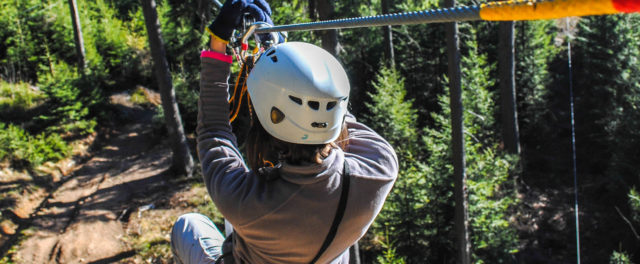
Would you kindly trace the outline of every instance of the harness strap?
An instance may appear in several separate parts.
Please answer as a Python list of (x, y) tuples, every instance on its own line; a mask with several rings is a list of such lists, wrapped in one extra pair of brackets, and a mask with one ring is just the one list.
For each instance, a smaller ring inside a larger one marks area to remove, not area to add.
[(342, 176), (343, 181), (342, 190), (338, 207), (331, 227), (318, 253), (311, 262), (311, 264), (315, 264), (319, 258), (329, 246), (332, 242), (335, 237), (337, 230), (345, 212), (348, 195), (349, 191), (350, 179), (350, 172), (345, 158), (344, 165), (344, 170)]

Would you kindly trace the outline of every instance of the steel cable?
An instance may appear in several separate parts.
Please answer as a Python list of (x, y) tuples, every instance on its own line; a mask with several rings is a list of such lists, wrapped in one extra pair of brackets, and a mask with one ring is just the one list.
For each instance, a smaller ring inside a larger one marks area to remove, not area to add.
[(393, 25), (403, 25), (433, 23), (455, 22), (466, 21), (474, 21), (481, 20), (479, 13), (480, 8), (477, 6), (470, 6), (468, 7), (459, 7), (419, 11), (373, 16), (349, 18), (287, 25), (276, 26), (268, 28), (260, 28), (255, 30), (255, 33), (279, 32), (290, 31), (318, 30), (380, 26)]

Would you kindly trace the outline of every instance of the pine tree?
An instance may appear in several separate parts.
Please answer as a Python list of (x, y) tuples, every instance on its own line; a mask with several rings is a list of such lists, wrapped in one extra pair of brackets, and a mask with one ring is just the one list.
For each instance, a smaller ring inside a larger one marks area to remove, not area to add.
[(519, 113), (518, 120), (521, 130), (523, 145), (523, 151), (527, 154), (527, 148), (535, 149), (535, 146), (540, 144), (541, 136), (544, 130), (551, 129), (546, 125), (545, 113), (548, 113), (549, 109), (546, 101), (550, 79), (549, 64), (560, 50), (554, 43), (555, 29), (553, 21), (546, 21), (521, 21), (516, 23), (516, 80), (518, 111)]
[[(440, 112), (431, 112), (434, 125), (422, 130), (416, 127), (418, 115), (412, 100), (405, 100), (406, 93), (403, 80), (396, 71), (382, 68), (373, 85), (375, 92), (370, 93), (371, 102), (366, 104), (372, 113), (366, 117), (369, 123), (396, 148), (400, 162), (400, 174), (394, 188), (373, 228), (375, 235), (394, 247), (394, 254), (405, 259), (407, 263), (453, 263), (455, 256), (453, 221), (453, 190), (450, 142), (451, 132), (448, 91), (437, 97)], [(464, 117), (466, 144), (470, 216), (475, 262), (502, 263), (511, 259), (511, 254), (517, 251), (517, 236), (507, 219), (508, 214), (516, 202), (513, 184), (506, 179), (515, 162), (498, 148), (499, 136), (494, 132), (496, 105), (493, 93), (488, 90), (495, 84), (489, 73), (494, 66), (489, 64), (485, 55), (479, 53), (475, 39), (476, 32), (468, 26), (464, 28), (464, 36), (473, 36), (465, 41), (467, 53), (462, 59)]]
[[(640, 145), (640, 116), (637, 109), (639, 102), (640, 84), (638, 45), (631, 17), (622, 15), (582, 17), (577, 26), (577, 32), (572, 42), (572, 65), (575, 108), (575, 122), (579, 202), (583, 204), (581, 226), (589, 226), (589, 232), (581, 231), (581, 250), (586, 261), (603, 264), (614, 250), (634, 251), (635, 238), (628, 230), (615, 223), (621, 219), (615, 208), (624, 208), (623, 215), (629, 215), (627, 204), (629, 189), (640, 184), (637, 161)], [(560, 53), (552, 69), (554, 75), (547, 98), (550, 111), (546, 124), (548, 129), (539, 134), (548, 137), (541, 150), (553, 155), (553, 160), (548, 159), (534, 172), (540, 175), (554, 175), (546, 185), (552, 184), (560, 188), (572, 185), (571, 164), (569, 97), (569, 82), (567, 68), (567, 49)], [(572, 243), (563, 248), (556, 248), (554, 253), (559, 254), (563, 251), (574, 252), (576, 244)], [(563, 231), (568, 233), (574, 231), (572, 225)], [(547, 174), (542, 168), (548, 168), (551, 174)], [(538, 165), (542, 159), (533, 162)], [(636, 262), (640, 256), (633, 256)]]
[(424, 165), (417, 161), (420, 155), (418, 131), (416, 127), (417, 112), (412, 107), (413, 100), (405, 100), (406, 92), (404, 86), (404, 81), (396, 70), (382, 66), (373, 84), (375, 91), (369, 94), (371, 101), (366, 104), (370, 112), (365, 118), (365, 122), (386, 139), (395, 148), (400, 164), (400, 170), (396, 184), (373, 228), (376, 235), (388, 240), (383, 244), (390, 244), (394, 241), (399, 255), (406, 256), (413, 259), (424, 257), (423, 248), (427, 246), (429, 241), (425, 239), (428, 228), (423, 227), (429, 222), (425, 214), (427, 191), (424, 170)]
[[(574, 81), (576, 89), (576, 125), (578, 149), (579, 169), (586, 173), (581, 174), (586, 181), (598, 181), (602, 177), (606, 178), (607, 193), (602, 196), (602, 191), (593, 193), (621, 207), (626, 205), (625, 191), (640, 184), (639, 166), (636, 158), (640, 156), (640, 114), (638, 110), (640, 103), (640, 66), (638, 48), (638, 39), (634, 39), (634, 29), (629, 16), (617, 15), (616, 16), (588, 17), (581, 20), (579, 33), (575, 43), (575, 69)], [(627, 229), (610, 227), (615, 230), (601, 240), (610, 246), (603, 248), (601, 244), (585, 244), (583, 250), (593, 253), (592, 259), (600, 262), (599, 255), (606, 256), (615, 250), (634, 251), (634, 243)], [(595, 211), (595, 216), (606, 219), (609, 214), (613, 215), (615, 211), (608, 209), (601, 214)], [(595, 256), (599, 250), (609, 250)], [(585, 190), (585, 195), (590, 195), (589, 190)], [(640, 256), (634, 256), (635, 261), (639, 260)]]
[[(462, 58), (464, 120), (465, 134), (465, 148), (467, 155), (467, 185), (469, 192), (469, 214), (472, 235), (474, 262), (503, 263), (511, 259), (510, 255), (517, 250), (517, 236), (507, 220), (509, 209), (515, 204), (514, 189), (507, 180), (509, 170), (513, 169), (514, 162), (498, 148), (499, 137), (493, 132), (495, 111), (493, 96), (489, 89), (495, 83), (488, 75), (494, 66), (488, 64), (486, 55), (478, 53), (475, 37), (476, 33), (471, 27), (465, 27), (465, 44), (469, 52)], [(451, 153), (449, 149), (450, 136), (449, 101), (447, 96), (443, 95), (438, 98), (443, 112), (433, 114), (436, 126), (426, 129), (424, 140), (430, 155), (427, 161), (430, 189), (451, 190), (451, 176), (453, 172), (449, 164)], [(439, 236), (435, 237), (435, 241), (440, 243), (438, 253), (443, 255), (431, 256), (434, 262), (443, 263), (447, 261), (446, 251), (453, 252), (450, 243), (445, 238), (452, 238), (450, 223), (451, 216), (446, 208), (452, 206), (450, 200), (435, 196), (428, 199), (434, 202), (429, 207), (444, 208), (434, 212), (433, 219), (438, 219), (434, 226), (438, 227)]]

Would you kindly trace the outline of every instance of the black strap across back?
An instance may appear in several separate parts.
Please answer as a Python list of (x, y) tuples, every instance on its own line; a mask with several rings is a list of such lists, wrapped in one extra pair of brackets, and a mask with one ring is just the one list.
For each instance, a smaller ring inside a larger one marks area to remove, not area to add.
[[(343, 218), (346, 207), (349, 192), (350, 182), (350, 172), (346, 160), (344, 162), (344, 168), (342, 176), (342, 184), (340, 200), (331, 226), (327, 235), (321, 247), (314, 258), (310, 263), (315, 264), (320, 257), (330, 245), (336, 236), (338, 228)], [(223, 255), (215, 263), (223, 263), (227, 264), (234, 263), (233, 254), (232, 254), (233, 234), (228, 236), (223, 245)]]
[(342, 177), (342, 190), (339, 203), (336, 212), (332, 225), (320, 249), (314, 258), (310, 263), (315, 264), (316, 262), (332, 242), (335, 237), (337, 230), (345, 212), (347, 200), (349, 192), (350, 178), (349, 176), (350, 172), (346, 161), (345, 159), (344, 165), (344, 169)]

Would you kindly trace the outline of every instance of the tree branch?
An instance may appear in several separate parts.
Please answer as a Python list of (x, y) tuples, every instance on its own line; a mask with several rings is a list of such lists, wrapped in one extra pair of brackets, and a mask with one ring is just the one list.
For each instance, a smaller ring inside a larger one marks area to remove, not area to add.
[(635, 236), (637, 240), (640, 240), (640, 235), (638, 235), (638, 234), (633, 226), (633, 224), (625, 217), (617, 206), (614, 206), (614, 207), (623, 220), (627, 223)]

